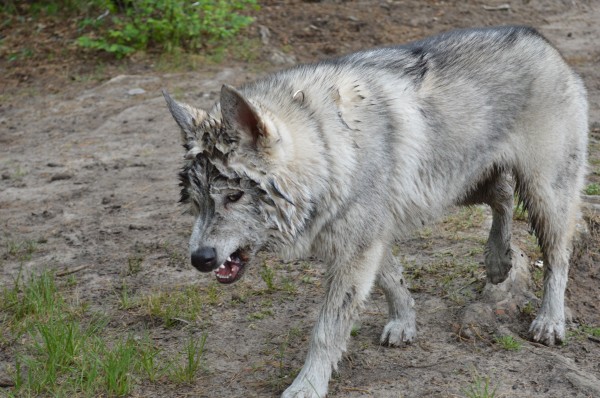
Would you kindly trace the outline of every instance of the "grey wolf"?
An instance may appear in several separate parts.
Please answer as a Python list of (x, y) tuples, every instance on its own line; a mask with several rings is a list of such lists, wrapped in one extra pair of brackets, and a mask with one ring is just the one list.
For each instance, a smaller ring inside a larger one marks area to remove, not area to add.
[(381, 286), (389, 304), (389, 320), (381, 336), (381, 342), (395, 347), (416, 338), (414, 303), (402, 275), (402, 268), (390, 251), (392, 242), (441, 217), (451, 206), (484, 203), (492, 208), (493, 220), (484, 256), (488, 282), (499, 283), (506, 278), (512, 266), (511, 225), (515, 191), (527, 210), (544, 257), (544, 291), (541, 307), (529, 330), (533, 340), (549, 345), (565, 340), (564, 295), (567, 281), (571, 241), (579, 211), (579, 198), (586, 168), (587, 128), (587, 105), (584, 85), (552, 45), (531, 27), (506, 27), (454, 31), (402, 46), (377, 48), (278, 72), (237, 89), (224, 84), (218, 102), (208, 112), (179, 102), (164, 93), (169, 109), (181, 129), (186, 159), (181, 175), (182, 201), (189, 203), (196, 218), (190, 241), (191, 264), (202, 272), (214, 271), (218, 282), (231, 283), (238, 280), (257, 249), (270, 249), (287, 258), (316, 256), (328, 264), (326, 295), (312, 335), (304, 367), (282, 397), (323, 397), (327, 394), (328, 381), (344, 350), (354, 320), (374, 284)]

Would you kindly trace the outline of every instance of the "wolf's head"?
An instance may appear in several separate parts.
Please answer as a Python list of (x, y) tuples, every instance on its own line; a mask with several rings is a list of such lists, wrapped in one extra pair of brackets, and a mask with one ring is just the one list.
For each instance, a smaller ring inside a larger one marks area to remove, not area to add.
[(167, 93), (163, 92), (172, 115), (182, 131), (183, 144), (186, 150), (184, 167), (180, 174), (181, 202), (188, 204), (196, 218), (190, 241), (190, 251), (192, 266), (203, 272), (213, 271), (220, 283), (232, 283), (242, 275), (246, 263), (257, 250), (266, 245), (276, 246), (293, 242), (297, 233), (304, 227), (309, 210), (307, 206), (310, 202), (296, 180), (286, 177), (292, 143), (286, 125), (259, 104), (245, 97), (233, 87), (223, 86), (219, 102), (208, 112), (175, 101)]

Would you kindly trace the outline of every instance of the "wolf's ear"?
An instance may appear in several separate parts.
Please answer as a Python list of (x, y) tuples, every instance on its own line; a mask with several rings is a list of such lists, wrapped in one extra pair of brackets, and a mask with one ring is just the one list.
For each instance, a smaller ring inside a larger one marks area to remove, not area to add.
[(162, 90), (163, 95), (167, 103), (167, 105), (172, 115), (176, 122), (182, 130), (182, 136), (184, 143), (186, 143), (192, 140), (196, 140), (196, 135), (195, 131), (202, 121), (207, 117), (207, 113), (203, 110), (195, 108), (189, 105), (177, 102), (170, 96), (166, 90)]
[(266, 144), (269, 137), (269, 133), (264, 121), (261, 117), (258, 110), (234, 88), (228, 85), (223, 85), (221, 91), (221, 96), (220, 101), (221, 107), (221, 111), (224, 123), (229, 124), (229, 126), (246, 134), (246, 137), (239, 137), (243, 139), (249, 138), (254, 148), (258, 148), (259, 143)]

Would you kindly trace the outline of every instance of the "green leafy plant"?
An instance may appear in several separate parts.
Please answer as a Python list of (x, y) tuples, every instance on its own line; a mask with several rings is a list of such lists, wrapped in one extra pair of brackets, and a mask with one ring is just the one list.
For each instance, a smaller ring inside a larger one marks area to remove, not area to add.
[(88, 29), (92, 28), (92, 32), (78, 38), (78, 44), (83, 47), (107, 52), (121, 58), (137, 51), (145, 51), (150, 48), (171, 52), (180, 49), (189, 50), (208, 49), (234, 37), (239, 31), (252, 23), (254, 19), (239, 13), (251, 8), (258, 8), (256, 0), (202, 0), (194, 2), (179, 0), (140, 0), (133, 2), (123, 2), (124, 6), (119, 9), (112, 0), (104, 0), (104, 8), (113, 16), (103, 18), (108, 26), (101, 26), (100, 20), (85, 19), (81, 28)]
[(591, 183), (587, 185), (584, 191), (586, 195), (600, 195), (600, 185), (595, 183)]

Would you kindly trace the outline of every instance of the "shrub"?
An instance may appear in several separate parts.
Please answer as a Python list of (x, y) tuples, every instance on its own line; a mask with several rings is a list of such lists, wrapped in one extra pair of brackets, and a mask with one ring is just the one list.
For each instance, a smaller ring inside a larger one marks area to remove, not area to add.
[(257, 0), (203, 0), (192, 2), (181, 0), (139, 0), (130, 2), (110, 0), (96, 0), (97, 3), (104, 3), (102, 9), (107, 10), (99, 18), (86, 18), (81, 25), (83, 29), (92, 30), (89, 34), (79, 37), (78, 42), (81, 47), (109, 52), (120, 58), (137, 51), (144, 51), (150, 48), (170, 52), (180, 49), (191, 51), (210, 48), (220, 45), (237, 34), (241, 30), (253, 22), (252, 18), (239, 13), (250, 8), (257, 9)]

